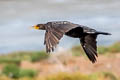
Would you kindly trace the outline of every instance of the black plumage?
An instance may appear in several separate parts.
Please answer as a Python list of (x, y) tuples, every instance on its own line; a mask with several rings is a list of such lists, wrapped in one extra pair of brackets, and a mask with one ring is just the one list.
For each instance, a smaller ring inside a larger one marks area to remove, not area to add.
[(64, 36), (62, 35), (66, 35), (74, 38), (79, 38), (84, 51), (85, 51), (86, 54), (90, 60), (91, 61), (94, 63), (96, 60), (97, 55), (98, 57), (97, 52), (97, 48), (96, 43), (97, 43), (96, 39), (99, 34), (108, 35), (110, 35), (110, 33), (96, 31), (96, 30), (82, 25), (76, 24), (66, 21), (52, 21), (54, 22), (49, 22), (45, 24), (39, 24), (33, 27), (36, 29), (45, 30), (46, 30), (44, 43), (46, 46), (46, 50), (48, 53), (52, 51), (54, 51), (54, 49), (57, 45), (59, 42), (59, 40)]

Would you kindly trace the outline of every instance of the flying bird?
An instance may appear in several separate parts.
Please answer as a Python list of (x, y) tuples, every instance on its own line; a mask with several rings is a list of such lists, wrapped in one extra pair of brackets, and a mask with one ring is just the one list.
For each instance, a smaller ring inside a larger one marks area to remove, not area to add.
[(86, 26), (81, 25), (72, 23), (73, 22), (65, 21), (55, 21), (51, 22), (47, 22), (46, 24), (38, 24), (32, 27), (39, 30), (46, 30), (44, 42), (44, 45), (46, 45), (46, 52), (49, 53), (53, 51), (54, 51), (54, 47), (55, 49), (60, 40), (63, 36), (63, 35), (67, 35), (67, 36), (75, 38), (79, 38), (80, 40), (81, 45), (84, 51), (88, 57), (91, 62), (92, 60), (92, 63), (95, 63), (96, 61), (96, 57), (98, 57), (97, 50), (97, 44), (96, 46), (97, 42), (96, 39), (99, 34), (107, 35), (111, 35), (110, 33), (97, 31), (94, 29), (90, 28)]

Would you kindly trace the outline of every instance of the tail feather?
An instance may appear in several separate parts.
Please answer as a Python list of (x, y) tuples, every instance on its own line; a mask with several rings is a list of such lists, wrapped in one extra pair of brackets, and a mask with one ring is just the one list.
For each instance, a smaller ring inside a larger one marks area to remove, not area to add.
[(95, 32), (98, 34), (109, 35), (111, 35), (111, 33), (103, 32)]

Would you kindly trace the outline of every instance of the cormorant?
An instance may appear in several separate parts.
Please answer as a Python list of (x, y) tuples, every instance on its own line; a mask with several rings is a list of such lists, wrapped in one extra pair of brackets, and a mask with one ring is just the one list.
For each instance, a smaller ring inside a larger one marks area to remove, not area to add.
[(54, 51), (54, 49), (59, 42), (59, 40), (64, 36), (62, 35), (66, 35), (74, 38), (79, 38), (83, 49), (88, 57), (91, 62), (92, 60), (92, 63), (95, 63), (96, 61), (96, 57), (98, 57), (97, 52), (97, 48), (96, 43), (97, 43), (96, 39), (99, 34), (108, 35), (112, 35), (109, 33), (97, 31), (94, 29), (81, 25), (72, 23), (68, 21), (54, 21), (52, 22), (48, 22), (45, 24), (38, 24), (32, 27), (36, 28), (34, 29), (42, 30), (46, 30), (44, 43), (46, 46), (46, 52), (49, 53), (52, 51)]

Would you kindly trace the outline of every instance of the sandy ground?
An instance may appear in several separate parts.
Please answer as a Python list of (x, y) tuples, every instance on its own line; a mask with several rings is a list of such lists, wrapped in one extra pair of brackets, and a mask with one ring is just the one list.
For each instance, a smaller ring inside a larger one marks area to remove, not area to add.
[(34, 69), (38, 71), (39, 71), (39, 75), (43, 75), (55, 73), (60, 72), (80, 72), (85, 74), (89, 74), (95, 72), (99, 72), (103, 71), (115, 73), (113, 74), (120, 76), (120, 53), (118, 54), (113, 55), (115, 56), (111, 55), (108, 56), (104, 55), (105, 56), (99, 55), (98, 59), (97, 57), (97, 62), (94, 64), (91, 63), (87, 58), (82, 56), (83, 57), (73, 57), (69, 55), (66, 55), (62, 56), (64, 55), (57, 56), (53, 56), (51, 57), (47, 60), (42, 61), (38, 62), (32, 63), (28, 61), (22, 61), (21, 66), (21, 68), (30, 69)]

